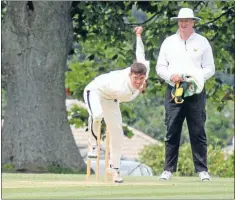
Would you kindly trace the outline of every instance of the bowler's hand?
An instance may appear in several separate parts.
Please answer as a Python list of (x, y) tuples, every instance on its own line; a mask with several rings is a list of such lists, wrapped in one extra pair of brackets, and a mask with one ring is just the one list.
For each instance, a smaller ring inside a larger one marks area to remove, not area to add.
[(185, 81), (177, 74), (173, 74), (170, 79), (171, 81), (172, 82), (176, 84), (177, 83)]
[(143, 30), (142, 26), (139, 26), (134, 29), (136, 35), (141, 35), (143, 31)]
[(144, 93), (144, 89), (145, 90), (147, 85), (146, 81), (145, 81), (142, 86), (139, 90), (141, 93)]

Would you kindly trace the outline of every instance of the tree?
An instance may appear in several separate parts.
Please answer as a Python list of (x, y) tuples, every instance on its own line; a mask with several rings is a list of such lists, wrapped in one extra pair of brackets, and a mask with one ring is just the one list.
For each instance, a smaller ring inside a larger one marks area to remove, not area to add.
[[(140, 25), (144, 26), (143, 38), (145, 46), (147, 58), (151, 61), (151, 68), (149, 82), (146, 94), (142, 95), (132, 102), (122, 105), (123, 120), (130, 125), (141, 130), (158, 139), (163, 139), (165, 131), (164, 122), (164, 110), (162, 106), (164, 97), (165, 83), (156, 75), (155, 68), (157, 56), (162, 42), (166, 37), (176, 32), (177, 28), (176, 22), (169, 19), (177, 15), (180, 7), (189, 7), (194, 9), (196, 15), (202, 19), (195, 27), (198, 32), (207, 37), (212, 45), (213, 49), (216, 67), (216, 75), (206, 83), (208, 103), (208, 116), (214, 115), (214, 107), (220, 110), (227, 106), (230, 101), (234, 99), (234, 83), (233, 78), (234, 72), (234, 39), (234, 34), (231, 24), (234, 24), (234, 3), (230, 1), (221, 2), (185, 1), (172, 2), (160, 1), (143, 2), (139, 1), (137, 2), (75, 2), (73, 6), (73, 16), (75, 31), (75, 39), (79, 44), (79, 49), (74, 46), (76, 53), (69, 66), (71, 71), (67, 73), (66, 80), (66, 84), (73, 93), (74, 97), (82, 99), (83, 88), (96, 76), (102, 73), (129, 66), (135, 57), (134, 53), (135, 47), (135, 37), (131, 30), (134, 26)], [(216, 139), (209, 141), (214, 145), (219, 143), (215, 141), (222, 135), (230, 135), (232, 131), (228, 131), (228, 126), (221, 126), (220, 130), (215, 133), (212, 128), (216, 123), (214, 119), (208, 118), (209, 129), (209, 137)], [(220, 116), (219, 120), (228, 122), (230, 127), (232, 124), (223, 114), (224, 110)], [(227, 134), (219, 134), (225, 130), (226, 129)], [(186, 137), (182, 137), (183, 141), (188, 141)], [(226, 39), (230, 37), (233, 42), (230, 42)], [(83, 77), (76, 81), (78, 76)], [(221, 141), (226, 138), (221, 136)]]
[[(130, 32), (134, 26), (141, 25), (145, 28), (143, 35), (147, 57), (151, 62), (151, 67), (147, 99), (153, 100), (157, 97), (162, 98), (165, 87), (164, 83), (156, 75), (155, 70), (156, 60), (160, 45), (164, 38), (176, 31), (176, 27), (169, 18), (177, 15), (179, 7), (188, 6), (194, 9), (198, 17), (203, 19), (196, 27), (203, 35), (207, 36), (213, 46), (216, 62), (216, 70), (227, 75), (234, 75), (234, 60), (232, 56), (234, 52), (234, 36), (230, 24), (234, 24), (234, 2), (201, 2), (180, 1), (176, 2), (158, 1), (145, 2), (137, 1), (100, 2), (78, 1), (72, 3), (72, 10), (69, 10), (71, 3), (67, 2), (30, 2), (9, 2), (6, 15), (4, 19), (2, 36), (3, 48), (2, 60), (4, 85), (7, 85), (8, 107), (6, 113), (3, 134), (3, 163), (12, 162), (21, 168), (23, 156), (20, 152), (27, 148), (25, 158), (41, 158), (48, 148), (51, 153), (46, 158), (45, 162), (52, 163), (51, 159), (60, 166), (74, 166), (80, 168), (85, 166), (72, 138), (67, 121), (64, 102), (65, 98), (64, 77), (66, 58), (72, 42), (71, 33), (72, 20), (68, 17), (71, 12), (74, 30), (74, 42), (79, 43), (84, 53), (83, 58), (78, 60), (74, 67), (75, 71), (79, 72), (78, 76), (70, 74), (73, 80), (67, 80), (66, 84), (74, 93), (76, 98), (81, 97), (83, 88), (94, 76), (114, 69), (126, 67), (134, 60), (134, 34)], [(209, 80), (206, 85), (208, 97), (221, 106), (233, 98), (234, 86), (227, 86), (220, 77)], [(124, 116), (132, 116), (131, 122), (135, 122), (134, 118), (138, 113), (132, 113), (138, 106), (134, 108), (129, 113), (128, 106)], [(142, 13), (139, 21), (134, 18), (133, 5)], [(22, 148), (26, 138), (33, 141)], [(226, 39), (231, 37), (232, 43)], [(41, 166), (40, 161), (34, 160)], [(154, 109), (158, 112), (159, 106)], [(74, 52), (78, 51), (74, 47)], [(32, 145), (36, 145), (32, 150)]]
[[(233, 99), (234, 86), (233, 81), (234, 67), (234, 59), (233, 55), (235, 50), (233, 45), (234, 41), (234, 33), (231, 24), (234, 24), (235, 14), (235, 7), (232, 1), (216, 2), (190, 1), (166, 2), (168, 1), (158, 2), (154, 1), (146, 2), (139, 1), (137, 2), (74, 2), (72, 11), (75, 34), (75, 40), (84, 41), (86, 47), (84, 47), (88, 56), (86, 58), (91, 61), (95, 61), (99, 60), (99, 64), (103, 65), (111, 62), (120, 68), (129, 65), (131, 60), (134, 58), (132, 44), (128, 41), (133, 41), (130, 31), (134, 26), (143, 25), (145, 30), (143, 34), (146, 48), (147, 57), (151, 61), (150, 84), (154, 85), (149, 92), (155, 95), (157, 90), (164, 90), (163, 83), (156, 75), (154, 68), (156, 64), (156, 60), (162, 41), (168, 36), (176, 32), (177, 24), (169, 18), (177, 15), (180, 7), (192, 7), (197, 16), (203, 18), (200, 22), (196, 24), (196, 31), (207, 37), (211, 43), (213, 49), (216, 67), (216, 75), (208, 81), (206, 85), (208, 98), (211, 98), (219, 104), (227, 101)], [(228, 84), (232, 87), (223, 87), (222, 84)], [(105, 67), (104, 71), (109, 71), (111, 67)], [(232, 42), (228, 42), (227, 38), (231, 38)]]
[(2, 164), (10, 164), (14, 165), (16, 170), (26, 170), (47, 171), (49, 167), (54, 167), (68, 168), (75, 171), (84, 170), (85, 164), (79, 152), (72, 135), (70, 128), (68, 124), (65, 103), (65, 92), (64, 75), (67, 57), (72, 45), (72, 20), (70, 15), (71, 7), (71, 2), (42, 2), (27, 1), (23, 2), (8, 2), (7, 6), (7, 10), (2, 27), (2, 71), (5, 82), (7, 95), (7, 105), (2, 136)]

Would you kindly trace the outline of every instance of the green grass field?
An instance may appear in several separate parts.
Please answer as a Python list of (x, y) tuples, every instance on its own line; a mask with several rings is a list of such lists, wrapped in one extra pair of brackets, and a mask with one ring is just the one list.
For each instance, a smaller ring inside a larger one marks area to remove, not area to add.
[(104, 178), (102, 176), (100, 182), (96, 182), (94, 176), (91, 176), (90, 182), (86, 181), (85, 175), (59, 174), (18, 174), (2, 173), (2, 199), (81, 199), (93, 199), (97, 198), (102, 199), (106, 198), (111, 199), (111, 198), (122, 199), (130, 198), (135, 199), (187, 199), (234, 199), (234, 179), (230, 178), (212, 178), (212, 182), (201, 182), (198, 177), (173, 177), (171, 181), (162, 181), (158, 180), (158, 177), (124, 177), (125, 182), (121, 184), (117, 184), (110, 182), (104, 182)]

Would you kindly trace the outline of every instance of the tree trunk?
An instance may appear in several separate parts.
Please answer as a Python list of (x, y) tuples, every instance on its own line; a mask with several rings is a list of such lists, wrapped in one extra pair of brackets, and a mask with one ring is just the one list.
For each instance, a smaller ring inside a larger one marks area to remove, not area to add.
[(71, 47), (73, 34), (72, 29), (72, 21), (70, 14), (71, 2), (38, 2), (33, 1), (17, 2), (8, 1), (7, 12), (2, 25), (2, 72), (7, 80), (7, 106), (2, 135), (2, 164), (13, 164), (17, 170), (38, 171), (47, 171), (48, 167), (53, 166), (80, 171), (85, 169), (85, 164), (77, 147), (67, 120), (67, 116), (65, 102), (66, 95), (65, 90), (65, 71), (67, 55)]

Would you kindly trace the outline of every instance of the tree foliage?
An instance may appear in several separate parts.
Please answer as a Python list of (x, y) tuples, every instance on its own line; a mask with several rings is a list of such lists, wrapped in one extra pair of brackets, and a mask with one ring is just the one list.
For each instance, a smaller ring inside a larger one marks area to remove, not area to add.
[[(196, 31), (207, 37), (212, 46), (213, 50), (216, 68), (216, 75), (206, 83), (207, 95), (209, 102), (207, 106), (207, 123), (208, 141), (213, 145), (219, 144), (226, 145), (227, 138), (231, 136), (234, 125), (231, 117), (226, 117), (225, 113), (229, 112), (229, 109), (233, 109), (231, 102), (234, 98), (234, 85), (232, 79), (234, 72), (234, 33), (230, 24), (234, 24), (234, 4), (228, 1), (220, 2), (206, 2), (198, 1), (192, 2), (188, 1), (182, 2), (143, 2), (140, 1), (136, 2), (74, 2), (72, 11), (75, 37), (74, 54), (69, 63), (69, 67), (71, 71), (67, 72), (66, 84), (73, 93), (75, 98), (83, 99), (82, 94), (84, 87), (95, 77), (100, 74), (129, 66), (135, 58), (135, 36), (132, 30), (136, 25), (142, 25), (144, 29), (143, 36), (143, 41), (145, 45), (146, 57), (150, 60), (151, 66), (150, 77), (148, 81), (148, 87), (145, 94), (138, 97), (134, 102), (123, 104), (121, 106), (124, 121), (145, 132), (157, 139), (162, 140), (165, 134), (163, 101), (164, 97), (165, 83), (156, 74), (155, 67), (158, 54), (161, 44), (166, 37), (176, 32), (177, 24), (169, 19), (177, 15), (180, 7), (190, 7), (194, 9), (196, 15), (202, 19), (195, 27)], [(187, 128), (184, 124), (182, 142), (188, 142)], [(223, 112), (220, 115), (218, 110)], [(226, 39), (231, 37), (231, 41)]]
[[(234, 60), (233, 53), (235, 52), (234, 45), (234, 35), (233, 30), (230, 24), (234, 24), (234, 5), (231, 1), (219, 2), (168, 2), (166, 1), (162, 2), (74, 2), (72, 12), (73, 16), (74, 32), (75, 40), (79, 42), (88, 60), (96, 61), (96, 64), (103, 67), (100, 73), (118, 68), (128, 67), (135, 58), (134, 53), (135, 36), (132, 32), (133, 27), (141, 24), (144, 28), (143, 36), (147, 57), (151, 62), (150, 84), (154, 86), (150, 93), (155, 95), (156, 89), (162, 90), (162, 81), (156, 76), (155, 69), (156, 61), (162, 41), (168, 36), (174, 33), (177, 29), (175, 22), (171, 21), (170, 18), (177, 15), (180, 7), (190, 7), (194, 9), (196, 15), (202, 19), (195, 27), (199, 33), (207, 37), (212, 44), (217, 72), (222, 72), (224, 76), (216, 76), (207, 82), (206, 86), (208, 91), (208, 97), (212, 98), (219, 103), (219, 102), (233, 99), (233, 95), (234, 88), (230, 86), (222, 86), (226, 83), (229, 76), (234, 74)], [(230, 42), (226, 39), (230, 37), (233, 42)]]

